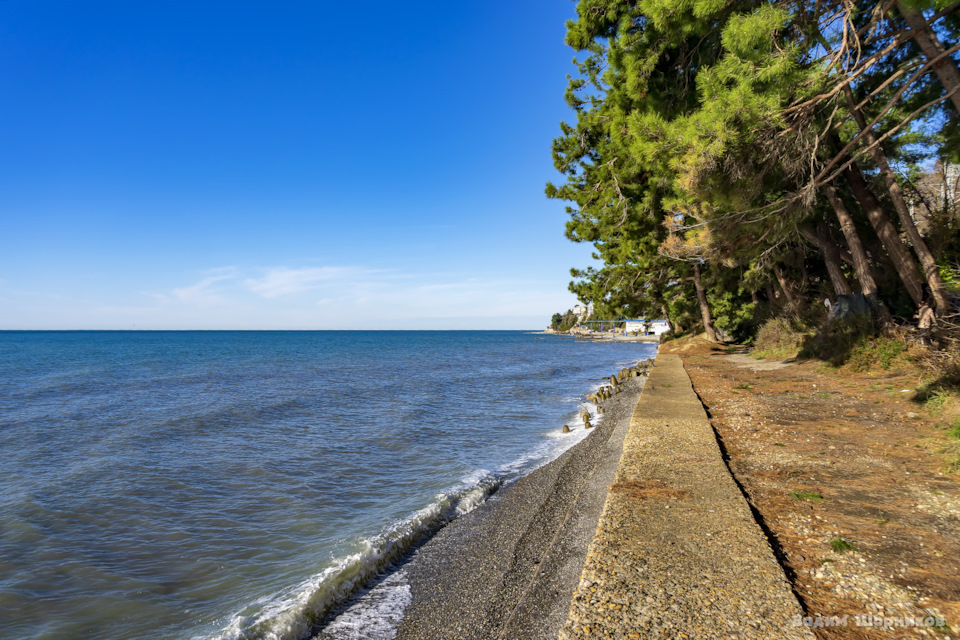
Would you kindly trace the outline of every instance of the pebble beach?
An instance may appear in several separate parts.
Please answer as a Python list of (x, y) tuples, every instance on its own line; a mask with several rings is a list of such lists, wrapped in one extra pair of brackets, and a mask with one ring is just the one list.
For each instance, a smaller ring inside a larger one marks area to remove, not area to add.
[[(428, 640), (442, 638), (510, 639), (553, 638), (689, 638), (813, 639), (810, 629), (793, 624), (803, 611), (774, 553), (723, 459), (706, 414), (677, 355), (661, 355), (647, 377), (629, 378), (619, 385), (620, 391), (600, 400), (605, 418), (588, 438), (552, 462), (514, 483), (472, 512), (450, 524), (417, 551), (403, 569), (412, 596), (395, 637), (401, 640)], [(317, 639), (333, 640), (337, 636), (321, 633)]]

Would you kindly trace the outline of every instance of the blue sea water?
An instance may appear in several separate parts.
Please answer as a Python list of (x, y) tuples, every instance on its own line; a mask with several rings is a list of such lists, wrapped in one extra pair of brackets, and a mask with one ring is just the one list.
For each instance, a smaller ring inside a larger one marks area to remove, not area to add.
[[(635, 343), (579, 343), (567, 338), (523, 332), (0, 332), (0, 637), (31, 639), (75, 638), (294, 639), (303, 637), (332, 609), (429, 533), (483, 501), (493, 490), (545, 463), (587, 435), (577, 416), (587, 394), (617, 369), (655, 354), (655, 345)], [(400, 587), (388, 606), (397, 618), (409, 592)], [(564, 435), (562, 425), (581, 426)]]

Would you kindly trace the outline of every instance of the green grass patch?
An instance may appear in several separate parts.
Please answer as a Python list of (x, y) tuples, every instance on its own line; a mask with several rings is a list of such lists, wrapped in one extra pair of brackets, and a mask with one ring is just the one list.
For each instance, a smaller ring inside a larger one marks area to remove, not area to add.
[(855, 342), (849, 356), (848, 364), (853, 371), (864, 372), (877, 368), (888, 370), (894, 365), (900, 355), (906, 352), (909, 347), (903, 342), (893, 337), (883, 337), (873, 338), (869, 336), (864, 336)]
[(830, 544), (832, 550), (837, 553), (842, 553), (848, 551), (854, 551), (858, 550), (855, 544), (841, 537), (831, 539)]
[(948, 427), (947, 432), (947, 437), (951, 439), (960, 441), (960, 418), (953, 421)]
[(787, 446), (783, 443), (781, 442), (778, 442), (774, 443), (774, 446), (780, 447), (784, 447)]
[(942, 449), (940, 452), (946, 454), (946, 472), (951, 473), (960, 473), (960, 418), (957, 418), (947, 426), (946, 436), (948, 440), (947, 446)]
[(824, 497), (818, 493), (812, 491), (800, 490), (796, 490), (794, 491), (790, 491), (790, 495), (797, 500), (811, 502), (820, 503), (825, 501)]
[(942, 388), (930, 390), (924, 403), (924, 408), (933, 415), (937, 415), (942, 412), (947, 402), (953, 394), (949, 391)]
[(740, 383), (736, 385), (735, 386), (736, 389), (742, 389), (746, 390), (752, 388), (752, 385), (748, 383)]

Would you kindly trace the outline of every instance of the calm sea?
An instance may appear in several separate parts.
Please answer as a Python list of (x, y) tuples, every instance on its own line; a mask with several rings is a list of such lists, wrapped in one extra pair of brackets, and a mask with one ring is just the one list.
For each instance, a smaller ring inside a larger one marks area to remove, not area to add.
[[(381, 575), (419, 539), (483, 501), (493, 490), (552, 459), (586, 436), (577, 415), (584, 396), (616, 369), (654, 355), (654, 345), (577, 343), (573, 339), (517, 332), (0, 332), (0, 638), (298, 639), (372, 577)], [(410, 594), (399, 573), (379, 611), (358, 612), (360, 622), (340, 621), (346, 637), (388, 637)], [(581, 427), (563, 435), (563, 424)]]

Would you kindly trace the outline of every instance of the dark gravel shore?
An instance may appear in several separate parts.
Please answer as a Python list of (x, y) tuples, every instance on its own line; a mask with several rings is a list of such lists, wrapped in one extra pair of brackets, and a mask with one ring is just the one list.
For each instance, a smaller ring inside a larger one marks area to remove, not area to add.
[(632, 378), (623, 385), (623, 392), (604, 402), (604, 419), (586, 439), (553, 461), (501, 491), (482, 506), (447, 526), (417, 552), (405, 568), (411, 586), (413, 602), (407, 609), (397, 632), (397, 640), (483, 639), (487, 638), (524, 639), (556, 638), (563, 626), (607, 493), (618, 466), (623, 441), (645, 378)]

